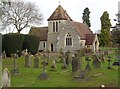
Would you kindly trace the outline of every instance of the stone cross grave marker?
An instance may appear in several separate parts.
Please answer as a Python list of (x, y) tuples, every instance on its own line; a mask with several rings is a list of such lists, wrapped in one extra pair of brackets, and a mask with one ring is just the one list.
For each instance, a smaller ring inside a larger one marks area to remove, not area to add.
[(11, 72), (13, 75), (14, 73), (14, 75), (19, 73), (19, 71), (17, 65), (17, 61), (18, 55), (15, 53), (12, 55), (11, 56), (13, 60), (13, 68)]
[(31, 55), (27, 54), (25, 56), (25, 67), (30, 67), (30, 63), (31, 65), (30, 60), (30, 56)]
[(44, 58), (44, 61), (42, 63), (43, 67), (43, 71), (42, 72), (38, 77), (40, 79), (47, 79), (48, 77), (48, 75), (46, 73), (46, 67), (48, 64), (48, 63)]
[(36, 53), (34, 61), (34, 68), (39, 68), (39, 57)]
[(112, 57), (108, 56), (108, 61), (107, 59), (108, 63), (108, 67), (106, 68), (111, 69), (112, 69), (110, 64), (112, 60), (110, 58)]
[(10, 73), (8, 69), (6, 67), (3, 71), (2, 82), (2, 86), (5, 87), (10, 87), (11, 86), (11, 82)]
[(85, 59), (87, 62), (87, 64), (85, 68), (86, 71), (91, 71), (91, 67), (90, 66), (89, 61), (92, 61), (88, 58), (90, 57), (86, 57)]
[(94, 68), (100, 68), (100, 63), (101, 65), (100, 59), (95, 55), (93, 55), (93, 62)]

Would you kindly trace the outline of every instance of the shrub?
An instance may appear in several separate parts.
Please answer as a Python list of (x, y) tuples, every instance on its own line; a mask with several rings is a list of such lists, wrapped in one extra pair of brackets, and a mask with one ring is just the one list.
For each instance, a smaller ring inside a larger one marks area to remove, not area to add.
[(7, 34), (3, 35), (2, 44), (3, 48), (2, 46), (2, 50), (5, 50), (6, 54), (6, 56), (10, 57), (11, 55), (12, 54), (17, 52), (18, 49), (21, 53), (22, 49), (22, 47), (24, 39), (24, 35), (23, 34), (13, 33), (9, 33), (11, 34)]
[(39, 44), (39, 40), (36, 36), (30, 35), (25, 35), (23, 45), (23, 50), (27, 49), (31, 54), (36, 54), (38, 51)]

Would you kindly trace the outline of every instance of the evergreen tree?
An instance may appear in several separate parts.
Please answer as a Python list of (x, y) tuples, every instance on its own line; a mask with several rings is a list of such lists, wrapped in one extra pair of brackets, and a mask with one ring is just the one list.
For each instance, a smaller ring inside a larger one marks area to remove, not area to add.
[(110, 47), (111, 45), (111, 32), (110, 34), (111, 23), (109, 17), (109, 15), (107, 11), (106, 10), (100, 18), (101, 22), (101, 32), (99, 36), (100, 46), (102, 46), (105, 47), (103, 46)]
[(90, 20), (89, 21), (90, 15), (89, 17), (90, 13), (89, 8), (86, 7), (84, 10), (82, 20), (83, 18), (83, 23), (85, 23), (89, 26), (87, 27), (91, 27)]

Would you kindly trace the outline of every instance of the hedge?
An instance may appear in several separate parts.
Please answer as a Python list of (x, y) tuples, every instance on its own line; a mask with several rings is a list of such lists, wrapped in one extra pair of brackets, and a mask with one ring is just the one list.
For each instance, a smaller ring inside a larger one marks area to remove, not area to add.
[(17, 50), (22, 51), (22, 48), (24, 39), (24, 35), (23, 34), (13, 33), (9, 33), (11, 34), (7, 34), (3, 35), (2, 45), (3, 47), (2, 48), (3, 52), (5, 49), (6, 55), (10, 57), (11, 55), (12, 54), (17, 52)]
[(27, 49), (30, 53), (34, 55), (35, 54), (38, 52), (39, 43), (39, 39), (35, 36), (31, 35), (25, 35), (23, 45), (23, 50)]

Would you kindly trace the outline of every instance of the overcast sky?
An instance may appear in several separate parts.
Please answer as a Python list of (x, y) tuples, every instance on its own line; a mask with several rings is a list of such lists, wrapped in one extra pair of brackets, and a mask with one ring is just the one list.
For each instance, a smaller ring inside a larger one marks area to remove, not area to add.
[[(68, 14), (73, 20), (78, 22), (82, 22), (82, 17), (83, 15), (82, 16), (83, 10), (87, 7), (88, 7), (91, 13), (90, 12), (90, 17), (91, 29), (93, 32), (97, 32), (101, 27), (100, 18), (102, 15), (104, 11), (108, 11), (111, 21), (112, 25), (115, 25), (115, 22), (112, 20), (116, 18), (115, 14), (118, 12), (118, 3), (120, 0), (24, 0), (24, 1), (28, 2), (27, 1), (31, 2), (36, 3), (36, 5), (40, 8), (40, 12), (43, 14), (44, 20), (42, 25), (40, 26), (48, 26), (48, 24), (47, 20), (53, 12), (58, 6), (59, 4), (66, 10)], [(22, 32), (26, 33), (29, 31), (24, 31)], [(60, 2), (62, 3), (59, 3)]]

